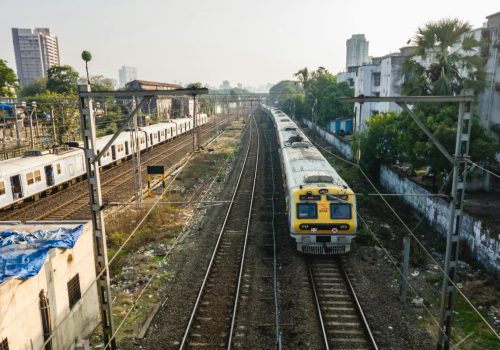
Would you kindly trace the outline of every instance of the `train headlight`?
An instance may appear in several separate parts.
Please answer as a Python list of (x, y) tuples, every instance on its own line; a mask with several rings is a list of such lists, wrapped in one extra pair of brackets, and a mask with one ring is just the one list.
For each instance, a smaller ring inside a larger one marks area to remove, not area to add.
[(298, 227), (303, 230), (308, 230), (310, 227), (310, 225), (308, 224), (302, 224)]

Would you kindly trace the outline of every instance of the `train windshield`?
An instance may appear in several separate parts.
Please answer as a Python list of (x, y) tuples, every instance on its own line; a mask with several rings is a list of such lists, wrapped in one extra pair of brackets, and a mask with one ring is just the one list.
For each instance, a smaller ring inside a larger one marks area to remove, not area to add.
[(316, 203), (298, 203), (297, 206), (297, 218), (302, 219), (316, 219), (318, 216), (317, 211), (317, 207)]
[(331, 219), (351, 219), (351, 204), (347, 203), (331, 203), (330, 206), (330, 215)]

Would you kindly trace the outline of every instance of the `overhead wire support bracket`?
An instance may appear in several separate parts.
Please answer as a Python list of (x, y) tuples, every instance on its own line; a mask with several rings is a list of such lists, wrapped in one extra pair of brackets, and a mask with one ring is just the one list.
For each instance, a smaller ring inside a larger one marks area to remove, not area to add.
[[(451, 96), (399, 96), (377, 97), (365, 96), (340, 98), (340, 102), (355, 102), (359, 103), (370, 102), (395, 102), (405, 110), (443, 155), (449, 160), (453, 167), (453, 173), (452, 188), (450, 196), (449, 212), (443, 281), (441, 295), (441, 306), (439, 327), (443, 331), (439, 333), (437, 350), (446, 350), (450, 349), (452, 322), (454, 305), (456, 297), (456, 291), (455, 280), (457, 272), (461, 225), (463, 220), (464, 199), (466, 188), (467, 163), (469, 156), (470, 139), (472, 122), (471, 118), (474, 95), (471, 90), (462, 90), (461, 95)], [(407, 104), (421, 103), (422, 102), (432, 103), (459, 102), (459, 111), (457, 124), (455, 152), (453, 157), (426, 127), (416, 114), (408, 108)]]
[[(128, 125), (128, 121), (135, 117), (144, 102), (156, 96), (184, 96), (204, 94), (208, 94), (208, 88), (194, 89), (155, 90), (123, 91), (106, 91), (92, 92), (89, 84), (78, 86), (78, 99), (80, 114), (81, 130), (85, 160), (91, 217), (93, 231), (94, 257), (95, 262), (97, 291), (99, 300), (104, 343), (112, 350), (117, 349), (114, 334), (114, 325), (110, 284), (109, 265), (108, 261), (104, 217), (102, 212), (103, 204), (100, 177), (99, 165), (98, 161), (119, 135)], [(96, 124), (93, 107), (93, 99), (99, 97), (121, 97), (125, 98), (142, 97), (141, 103), (131, 112), (127, 119), (97, 156)]]

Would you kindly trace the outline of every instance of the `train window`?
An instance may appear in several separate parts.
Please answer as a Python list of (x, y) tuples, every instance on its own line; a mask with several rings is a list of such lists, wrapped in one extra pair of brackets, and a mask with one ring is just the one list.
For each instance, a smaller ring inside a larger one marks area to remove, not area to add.
[(29, 172), (31, 173), (26, 173), (26, 180), (28, 185), (30, 185), (34, 183), (33, 174), (34, 173)]
[(331, 203), (330, 206), (330, 215), (331, 219), (351, 219), (352, 216), (351, 211), (351, 204), (347, 203)]
[(56, 165), (56, 170), (58, 175), (59, 175), (62, 173), (61, 166), (61, 165), (62, 164), (58, 163)]
[(297, 206), (297, 218), (302, 219), (316, 219), (318, 216), (317, 211), (317, 207), (316, 203), (298, 203)]
[(0, 195), (2, 195), (6, 193), (5, 188), (5, 183), (2, 181), (0, 181)]
[(41, 182), (41, 174), (40, 170), (36, 170), (34, 173), (35, 182)]

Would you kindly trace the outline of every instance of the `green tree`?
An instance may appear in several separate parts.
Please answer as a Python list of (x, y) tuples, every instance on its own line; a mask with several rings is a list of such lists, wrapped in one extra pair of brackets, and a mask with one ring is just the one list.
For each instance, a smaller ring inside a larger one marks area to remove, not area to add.
[(7, 65), (7, 61), (0, 59), (0, 96), (13, 97), (15, 96), (15, 90), (18, 89), (17, 77), (13, 70)]
[(191, 89), (198, 89), (203, 88), (203, 84), (200, 82), (196, 82), (188, 84), (186, 88)]
[(307, 94), (308, 91), (311, 78), (311, 76), (307, 67), (305, 67), (294, 74), (294, 77), (296, 77), (302, 86), (305, 93)]
[(105, 76), (99, 75), (95, 75), (97, 76), (91, 76), (90, 79), (91, 90), (94, 91), (110, 91), (114, 90), (114, 85), (112, 79), (104, 77)]
[(81, 56), (84, 61), (85, 61), (85, 65), (87, 78), (87, 83), (90, 84), (90, 79), (88, 67), (88, 62), (91, 61), (92, 57), (91, 53), (89, 51), (83, 50)]
[(353, 103), (341, 103), (339, 99), (341, 97), (345, 97), (354, 96), (354, 89), (350, 88), (348, 84), (344, 82), (338, 84), (335, 82), (327, 87), (321, 92), (319, 104), (318, 121), (320, 124), (325, 125), (330, 120), (339, 118), (344, 119), (349, 119), (354, 117), (353, 107)]
[(471, 25), (458, 19), (443, 19), (438, 21), (427, 23), (424, 27), (418, 28), (414, 41), (416, 45), (414, 54), (409, 57), (403, 64), (402, 69), (404, 80), (401, 91), (406, 95), (458, 95), (463, 88), (472, 88), (477, 92), (485, 86), (485, 76), (482, 59), (479, 55), (479, 43), (470, 32)]
[(299, 93), (303, 94), (303, 90), (301, 86), (297, 82), (289, 80), (284, 80), (271, 87), (269, 91), (271, 102), (280, 105), (286, 100), (295, 94)]
[(79, 75), (78, 72), (68, 65), (61, 66), (53, 66), (48, 69), (47, 89), (52, 92), (63, 94), (76, 94), (77, 90), (77, 84)]
[(361, 164), (363, 168), (375, 178), (377, 179), (381, 163), (387, 163), (392, 164), (402, 158), (402, 151), (400, 145), (403, 135), (400, 130), (400, 126), (402, 122), (403, 117), (393, 112), (379, 114), (372, 117), (367, 121), (368, 130), (360, 133), (359, 137), (361, 156)]
[(43, 94), (47, 92), (47, 79), (46, 77), (42, 77), (32, 81), (29, 85), (25, 86), (20, 90), (19, 95), (21, 97), (35, 96), (36, 95)]

